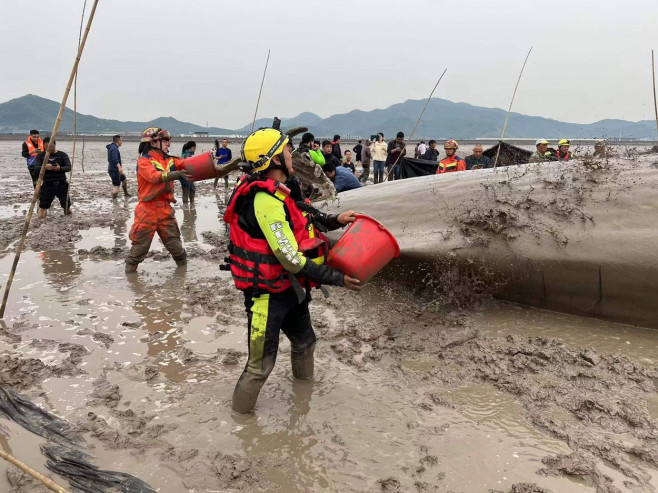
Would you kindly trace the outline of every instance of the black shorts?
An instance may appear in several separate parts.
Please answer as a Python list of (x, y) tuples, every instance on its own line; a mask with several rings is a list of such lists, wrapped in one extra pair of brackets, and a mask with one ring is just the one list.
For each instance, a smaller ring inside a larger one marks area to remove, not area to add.
[(108, 169), (108, 173), (110, 176), (112, 181), (112, 185), (115, 186), (119, 186), (123, 183), (122, 182), (126, 180), (126, 178), (125, 174), (121, 174), (117, 171), (119, 170), (113, 171), (109, 171)]
[[(66, 202), (68, 190), (68, 182), (63, 180), (62, 181), (52, 182), (43, 182), (41, 188), (39, 198), (39, 208), (44, 209), (49, 209), (55, 197), (58, 198), (62, 208), (66, 209)], [(69, 198), (69, 208), (71, 203)]]

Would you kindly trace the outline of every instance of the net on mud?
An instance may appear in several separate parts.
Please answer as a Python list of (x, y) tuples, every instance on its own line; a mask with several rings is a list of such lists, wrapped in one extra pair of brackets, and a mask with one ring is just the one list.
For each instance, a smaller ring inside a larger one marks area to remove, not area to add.
[(78, 449), (86, 445), (80, 433), (73, 432), (69, 423), (44, 410), (10, 390), (0, 385), (0, 416), (12, 420), (26, 429), (54, 443), (40, 446), (42, 453), (48, 458), (46, 465), (48, 469), (68, 479), (74, 492), (99, 493), (121, 492), (126, 493), (155, 493), (154, 489), (140, 479), (125, 473), (101, 470), (91, 462), (94, 458)]

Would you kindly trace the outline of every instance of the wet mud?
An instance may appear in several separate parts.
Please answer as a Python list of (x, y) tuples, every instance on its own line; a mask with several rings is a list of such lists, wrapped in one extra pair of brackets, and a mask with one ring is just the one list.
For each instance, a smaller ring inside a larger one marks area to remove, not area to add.
[[(0, 339), (0, 382), (65, 420), (84, 438), (97, 466), (134, 475), (161, 491), (331, 491), (578, 492), (657, 491), (658, 479), (658, 332), (637, 327), (534, 309), (495, 300), (492, 295), (505, 280), (498, 273), (455, 254), (454, 261), (433, 264), (443, 275), (405, 259), (390, 267), (358, 294), (331, 288), (329, 299), (315, 292), (311, 310), (318, 339), (314, 381), (295, 381), (291, 374), (288, 342), (283, 339), (276, 367), (263, 390), (254, 415), (236, 416), (230, 410), (231, 394), (247, 355), (244, 303), (229, 277), (217, 267), (226, 254), (227, 238), (221, 217), (227, 194), (199, 183), (195, 210), (177, 205), (177, 216), (190, 261), (186, 269), (178, 269), (157, 239), (137, 275), (127, 279), (122, 270), (135, 198), (109, 199), (111, 188), (104, 174), (104, 147), (90, 145), (86, 172), (74, 175), (79, 185), (73, 191), (75, 214), (65, 217), (55, 207), (45, 220), (32, 226), (14, 283)], [(522, 227), (514, 215), (521, 205), (513, 203), (504, 215), (462, 216), (461, 225), (440, 234), (464, 235), (482, 246), (501, 236), (512, 242)], [(39, 447), (44, 441), (7, 420), (0, 420), (0, 447), (47, 474)], [(9, 216), (1, 220), (21, 224), (25, 196), (14, 193), (17, 184), (32, 188), (18, 159), (11, 174), (12, 186), (0, 185)], [(40, 491), (31, 480), (12, 468), (0, 463), (0, 491)], [(0, 257), (0, 279), (6, 280), (20, 228), (11, 226), (1, 233), (7, 242)], [(569, 206), (556, 204), (554, 214), (587, 228), (588, 214), (575, 202)], [(559, 234), (549, 233), (555, 246), (563, 243)], [(62, 485), (66, 479), (51, 474)]]

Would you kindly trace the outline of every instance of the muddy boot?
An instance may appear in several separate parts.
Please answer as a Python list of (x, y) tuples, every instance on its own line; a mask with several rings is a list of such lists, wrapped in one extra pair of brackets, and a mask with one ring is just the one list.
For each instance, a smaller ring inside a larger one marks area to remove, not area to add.
[(194, 206), (195, 194), (195, 190), (191, 189), (190, 189), (189, 194), (189, 198), (190, 206)]
[(119, 188), (118, 186), (114, 186), (113, 188), (112, 195), (112, 199), (117, 199), (119, 192)]
[(122, 187), (124, 194), (125, 197), (130, 197), (133, 196), (129, 193), (127, 185), (127, 182), (124, 180), (122, 184)]
[(185, 249), (180, 257), (173, 257), (178, 267), (183, 267), (187, 265), (187, 261), (186, 259), (187, 255)]
[(47, 215), (48, 210), (46, 209), (38, 208), (37, 218), (41, 219), (45, 219)]
[(291, 360), (293, 377), (300, 380), (309, 380), (313, 378), (314, 370), (314, 353), (315, 343), (306, 348), (291, 348)]
[(125, 267), (125, 273), (127, 274), (136, 273), (137, 271), (138, 264), (135, 264), (126, 262)]
[(189, 189), (185, 188), (183, 188), (182, 191), (182, 195), (183, 205), (187, 205), (189, 200), (189, 196), (190, 192)]
[(253, 412), (261, 389), (267, 379), (267, 375), (256, 375), (245, 371), (241, 376), (234, 390), (232, 401), (232, 408), (236, 413), (245, 414)]

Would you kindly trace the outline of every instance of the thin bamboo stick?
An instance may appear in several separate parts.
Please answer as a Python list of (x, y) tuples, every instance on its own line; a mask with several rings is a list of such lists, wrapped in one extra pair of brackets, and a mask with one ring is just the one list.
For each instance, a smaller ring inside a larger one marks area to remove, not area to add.
[(656, 96), (656, 80), (655, 71), (654, 54), (654, 50), (652, 50), (652, 69), (653, 85), (654, 107), (655, 109), (656, 127), (658, 133), (658, 102)]
[(268, 65), (270, 56), (270, 49), (268, 49), (268, 54), (264, 71), (261, 83), (256, 107), (252, 124), (251, 131), (253, 133), (258, 110), (259, 104), (261, 98), (262, 90), (265, 78)]
[[(447, 67), (441, 75), (438, 80), (430, 94), (413, 129), (411, 133), (406, 142), (405, 147), (406, 149), (406, 144), (408, 144), (412, 138), (417, 128), (432, 97), (435, 91), (443, 77), (447, 71)], [(388, 181), (390, 176), (393, 171), (394, 166), (396, 165), (402, 154), (402, 152), (400, 152), (397, 157), (393, 165), (387, 174), (385, 181)]]
[[(73, 148), (71, 162), (71, 167), (68, 187), (67, 190), (66, 207), (63, 213), (66, 215), (70, 213), (69, 207), (70, 199), (70, 192), (72, 187), (73, 177), (73, 172), (75, 160), (77, 136), (77, 85), (78, 71), (76, 70), (74, 81), (74, 129)], [(82, 33), (83, 23), (87, 0), (85, 0), (83, 6), (80, 23), (78, 47), (79, 49)]]
[(54, 482), (53, 480), (45, 476), (17, 459), (10, 454), (0, 449), (0, 457), (11, 463), (42, 483), (45, 486), (52, 491), (59, 493), (70, 493), (68, 490)]
[[(0, 318), (4, 318), (7, 301), (17, 266), (24, 246), (25, 238), (29, 228), (35, 204), (38, 199), (40, 192), (46, 165), (50, 156), (49, 145), (46, 150), (38, 179), (30, 206), (23, 229), (21, 238), (18, 244), (11, 270), (5, 289), (1, 306), (0, 307)], [(80, 46), (79, 45), (77, 54), (67, 85), (53, 129), (51, 136), (51, 141), (55, 141), (62, 116), (79, 63), (89, 32), (99, 0), (94, 0), (94, 2)]]
[(501, 136), (500, 142), (499, 142), (494, 162), (493, 168), (496, 169), (501, 147), (502, 147), (502, 142), (504, 138), (512, 107), (519, 84), (525, 67), (528, 59), (532, 50), (532, 45), (525, 59), (523, 65), (516, 83), (514, 91), (511, 99), (506, 118)]

